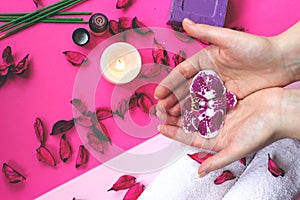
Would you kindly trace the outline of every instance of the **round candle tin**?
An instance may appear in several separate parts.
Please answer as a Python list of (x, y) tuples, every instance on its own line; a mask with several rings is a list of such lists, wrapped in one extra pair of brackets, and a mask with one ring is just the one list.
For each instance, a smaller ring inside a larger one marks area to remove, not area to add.
[(92, 15), (89, 20), (89, 27), (93, 35), (94, 34), (96, 36), (100, 36), (104, 34), (107, 30), (109, 25), (109, 22), (107, 18), (104, 14), (100, 13), (95, 13), (97, 14)]
[(74, 43), (80, 46), (82, 46), (88, 43), (90, 39), (90, 35), (89, 33), (86, 29), (82, 28), (79, 28), (75, 30), (72, 35), (72, 40), (73, 38)]

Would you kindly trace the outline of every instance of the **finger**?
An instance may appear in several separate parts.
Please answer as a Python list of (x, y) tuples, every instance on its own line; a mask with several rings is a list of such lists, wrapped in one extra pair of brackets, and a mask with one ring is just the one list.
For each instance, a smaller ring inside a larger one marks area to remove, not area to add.
[(158, 99), (163, 99), (165, 98), (173, 91), (179, 86), (186, 82), (188, 80), (192, 78), (200, 69), (200, 67), (198, 59), (199, 56), (198, 53), (181, 63), (173, 69), (170, 73), (157, 87), (155, 91), (154, 96)]
[(171, 93), (165, 98), (159, 101), (158, 104), (158, 105), (162, 107), (166, 110), (168, 110), (174, 106), (183, 99), (189, 94), (189, 90), (192, 80), (193, 79), (189, 79), (189, 80), (183, 83)]
[(235, 161), (240, 159), (245, 156), (241, 151), (238, 151), (234, 148), (230, 146), (228, 146), (228, 147), (222, 150), (213, 156), (204, 161), (200, 166), (198, 172), (200, 177), (202, 177), (206, 175), (212, 171), (222, 168), (231, 163)]
[(169, 110), (168, 108), (168, 113), (172, 116), (181, 116), (183, 113), (183, 108), (184, 100), (183, 100), (179, 102), (171, 108)]
[(163, 120), (163, 123), (169, 125), (180, 126), (182, 122), (181, 121), (181, 117), (179, 116), (172, 116), (165, 112), (158, 111), (157, 110), (156, 115), (162, 122)]
[(178, 127), (179, 126), (167, 125), (160, 125), (158, 128), (159, 131), (165, 136), (171, 139), (173, 139), (182, 143), (200, 148), (207, 149), (211, 149), (213, 142), (211, 139), (206, 139), (199, 136), (198, 133), (185, 133), (182, 128)]
[(190, 35), (195, 38), (202, 40), (204, 40), (211, 43), (222, 47), (226, 47), (234, 36), (234, 34), (239, 34), (234, 31), (230, 29), (229, 29), (217, 27), (203, 24), (197, 24), (190, 20), (186, 18), (187, 19), (184, 19), (182, 24), (185, 31)]

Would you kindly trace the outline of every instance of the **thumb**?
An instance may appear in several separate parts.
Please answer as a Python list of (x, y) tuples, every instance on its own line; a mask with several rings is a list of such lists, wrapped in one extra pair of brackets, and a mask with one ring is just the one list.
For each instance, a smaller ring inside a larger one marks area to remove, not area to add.
[(203, 162), (202, 163), (199, 168), (198, 173), (200, 177), (203, 177), (212, 171), (222, 168), (231, 163), (243, 157), (243, 155), (241, 155), (241, 152), (238, 152), (229, 147), (227, 147), (213, 156), (207, 159)]
[(232, 30), (230, 29), (217, 27), (203, 24), (197, 24), (192, 21), (189, 19), (185, 18), (182, 24), (184, 29), (188, 34), (197, 39), (206, 41), (215, 45), (221, 46), (222, 47), (226, 47), (232, 37), (232, 34), (237, 34)]

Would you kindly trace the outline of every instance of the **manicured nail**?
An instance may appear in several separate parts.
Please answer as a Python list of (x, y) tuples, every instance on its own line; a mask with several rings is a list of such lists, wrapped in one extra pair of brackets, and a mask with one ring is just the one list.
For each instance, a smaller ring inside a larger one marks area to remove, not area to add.
[(159, 100), (159, 98), (157, 98), (154, 94), (154, 99), (157, 100)]
[(199, 173), (199, 178), (203, 178), (207, 173), (204, 171), (200, 172)]
[(158, 125), (157, 128), (158, 131), (162, 131), (160, 130), (164, 127), (162, 125)]
[(191, 20), (187, 18), (186, 18), (182, 21), (188, 24), (194, 25), (195, 23)]

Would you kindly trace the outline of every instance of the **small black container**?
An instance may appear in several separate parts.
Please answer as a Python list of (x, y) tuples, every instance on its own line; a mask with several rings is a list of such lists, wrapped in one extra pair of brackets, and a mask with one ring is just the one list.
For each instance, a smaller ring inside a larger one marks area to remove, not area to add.
[(86, 29), (82, 28), (79, 28), (75, 30), (72, 35), (72, 40), (73, 38), (74, 43), (80, 46), (82, 46), (88, 43), (90, 39), (90, 35), (89, 33)]
[(102, 36), (107, 30), (109, 26), (109, 22), (107, 17), (103, 14), (101, 13), (97, 13), (93, 15), (92, 15), (89, 20), (89, 29), (90, 29), (92, 34), (96, 36)]

